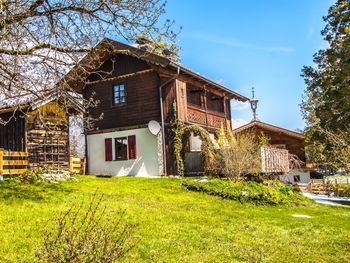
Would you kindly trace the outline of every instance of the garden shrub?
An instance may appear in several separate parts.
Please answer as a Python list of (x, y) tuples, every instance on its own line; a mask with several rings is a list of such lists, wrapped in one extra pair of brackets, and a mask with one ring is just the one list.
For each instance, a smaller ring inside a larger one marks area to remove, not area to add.
[(20, 182), (23, 183), (31, 184), (46, 180), (43, 174), (46, 172), (47, 172), (47, 168), (41, 167), (37, 167), (39, 168), (30, 169), (25, 172), (21, 174), (17, 177)]
[(69, 172), (61, 169), (59, 166), (51, 165), (45, 165), (47, 166), (34, 167), (36, 168), (29, 169), (24, 173), (19, 175), (17, 178), (22, 183), (33, 184), (39, 182), (45, 181), (50, 182), (55, 182), (63, 180), (72, 179)]
[(38, 250), (37, 257), (42, 262), (53, 262), (57, 263), (76, 262), (115, 262), (123, 258), (135, 245), (135, 239), (131, 236), (134, 226), (125, 223), (124, 217), (125, 211), (115, 211), (107, 209), (107, 207), (102, 205), (103, 196), (99, 197), (95, 193), (92, 199), (87, 206), (81, 205), (72, 207), (65, 212), (58, 215), (55, 225), (45, 233), (43, 246)]
[(227, 180), (213, 179), (206, 182), (201, 182), (197, 180), (185, 180), (182, 185), (188, 190), (207, 193), (207, 194), (221, 197), (225, 199), (237, 200), (243, 203), (253, 203), (261, 205), (302, 205), (307, 203), (308, 199), (293, 191), (294, 190), (278, 181), (266, 181), (263, 183), (248, 181), (237, 181), (235, 182)]
[(332, 185), (331, 187), (332, 192), (333, 190), (334, 196), (341, 197), (350, 197), (350, 184), (338, 184), (336, 185)]

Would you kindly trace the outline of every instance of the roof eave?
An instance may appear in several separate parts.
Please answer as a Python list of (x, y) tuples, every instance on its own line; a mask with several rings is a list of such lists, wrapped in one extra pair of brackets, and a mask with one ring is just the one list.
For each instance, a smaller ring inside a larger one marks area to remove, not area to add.
[(216, 87), (221, 90), (222, 90), (228, 94), (232, 96), (231, 97), (243, 102), (249, 101), (249, 98), (246, 97), (236, 92), (235, 92), (228, 88), (205, 77), (191, 70), (176, 63), (170, 61), (169, 65), (174, 68), (180, 68), (180, 72), (183, 71), (183, 72), (199, 79), (207, 83), (212, 86)]

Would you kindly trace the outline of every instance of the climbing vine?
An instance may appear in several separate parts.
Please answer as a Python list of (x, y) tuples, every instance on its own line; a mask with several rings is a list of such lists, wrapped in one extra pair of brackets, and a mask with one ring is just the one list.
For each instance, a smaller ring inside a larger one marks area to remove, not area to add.
[(185, 156), (185, 148), (192, 134), (201, 138), (202, 144), (201, 155), (203, 163), (205, 173), (211, 175), (215, 172), (216, 164), (216, 154), (213, 143), (207, 130), (197, 125), (186, 125), (178, 119), (176, 112), (176, 104), (174, 101), (174, 108), (173, 106), (174, 116), (174, 120), (172, 123), (172, 130), (174, 133), (174, 152), (179, 176), (184, 176), (185, 172), (184, 158)]

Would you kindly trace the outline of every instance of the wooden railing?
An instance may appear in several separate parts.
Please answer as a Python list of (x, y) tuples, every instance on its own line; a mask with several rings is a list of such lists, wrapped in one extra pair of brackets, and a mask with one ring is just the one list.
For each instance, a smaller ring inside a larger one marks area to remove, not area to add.
[(286, 173), (290, 171), (289, 160), (289, 154), (288, 150), (284, 149), (280, 149), (271, 147), (262, 147), (261, 150), (261, 154), (262, 172), (267, 173)]
[(74, 157), (70, 157), (70, 172), (76, 174), (85, 174), (85, 160), (80, 158)]
[(192, 105), (188, 105), (187, 108), (187, 121), (189, 122), (211, 127), (220, 128), (221, 124), (225, 124), (226, 120), (224, 114), (222, 114), (218, 112), (209, 111), (205, 112), (205, 110)]
[(1, 180), (4, 175), (16, 175), (21, 174), (27, 171), (28, 165), (28, 152), (19, 152), (5, 151), (4, 149), (0, 148), (0, 178)]
[(343, 177), (345, 178), (341, 178), (315, 179), (311, 179), (308, 185), (308, 191), (314, 194), (324, 194), (328, 195), (335, 191), (334, 190), (333, 186), (339, 186), (337, 187), (338, 189), (340, 184), (341, 185), (350, 184), (350, 181), (348, 177)]

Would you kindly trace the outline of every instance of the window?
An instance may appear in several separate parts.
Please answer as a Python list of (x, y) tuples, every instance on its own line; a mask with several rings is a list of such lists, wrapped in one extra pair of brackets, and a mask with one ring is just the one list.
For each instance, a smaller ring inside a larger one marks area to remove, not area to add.
[(294, 182), (300, 182), (300, 175), (295, 175), (293, 176)]
[(128, 159), (127, 150), (127, 137), (122, 137), (120, 138), (115, 138), (115, 160), (126, 160)]
[(126, 102), (125, 86), (124, 84), (120, 84), (118, 85), (114, 85), (113, 88), (113, 105), (117, 105), (122, 104)]
[(194, 135), (192, 133), (189, 141), (190, 143), (190, 151), (193, 152), (200, 152), (202, 149), (202, 141), (200, 137), (198, 136), (196, 136)]
[[(137, 159), (136, 156), (137, 155), (136, 148), (136, 137), (135, 135), (131, 135), (126, 137), (110, 138), (106, 138), (105, 141), (105, 161), (116, 161), (133, 160)], [(114, 139), (114, 143), (113, 145), (113, 141)]]

